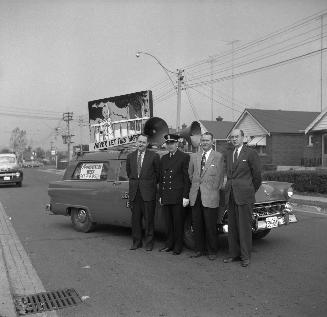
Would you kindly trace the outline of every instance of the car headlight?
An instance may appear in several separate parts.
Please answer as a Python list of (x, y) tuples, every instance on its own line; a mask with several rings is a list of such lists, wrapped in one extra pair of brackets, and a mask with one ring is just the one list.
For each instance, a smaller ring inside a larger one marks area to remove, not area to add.
[(293, 189), (291, 186), (290, 188), (288, 188), (287, 194), (289, 195), (287, 196), (291, 198), (293, 195), (294, 194)]
[(20, 177), (20, 172), (16, 172), (15, 176), (18, 177)]

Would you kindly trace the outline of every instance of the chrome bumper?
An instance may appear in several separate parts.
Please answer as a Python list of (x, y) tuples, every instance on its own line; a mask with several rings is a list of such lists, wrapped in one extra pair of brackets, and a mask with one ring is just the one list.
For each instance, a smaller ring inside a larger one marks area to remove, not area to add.
[[(272, 228), (268, 228), (266, 218), (268, 218), (272, 216), (277, 217), (278, 225), (276, 226), (278, 227), (292, 223), (294, 223), (298, 222), (298, 221), (295, 215), (288, 209), (284, 209), (281, 213), (271, 215), (262, 217), (258, 216), (255, 216), (255, 226), (252, 227), (255, 232), (261, 230), (268, 229), (272, 229), (276, 228), (276, 227)], [(223, 233), (228, 233), (228, 225), (226, 224), (221, 227)]]

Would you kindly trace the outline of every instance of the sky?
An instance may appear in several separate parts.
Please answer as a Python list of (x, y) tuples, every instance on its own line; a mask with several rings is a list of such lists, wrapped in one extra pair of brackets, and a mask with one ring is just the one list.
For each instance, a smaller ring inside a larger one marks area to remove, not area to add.
[[(327, 15), (322, 19), (309, 19), (314, 15), (327, 12), (326, 0), (201, 0), (125, 0), (28, 0), (0, 0), (0, 148), (8, 146), (11, 132), (16, 127), (26, 130), (29, 143), (33, 148), (40, 146), (49, 150), (51, 143), (63, 149), (61, 135), (67, 129), (62, 119), (63, 112), (73, 112), (72, 131), (75, 143), (88, 143), (87, 122), (87, 101), (151, 89), (154, 97), (154, 115), (162, 118), (172, 127), (176, 127), (177, 108), (176, 85), (176, 69), (184, 69), (184, 77), (181, 107), (181, 123), (189, 124), (195, 120), (210, 120), (220, 116), (227, 121), (235, 121), (245, 108), (317, 111), (326, 106), (327, 68), (327, 53), (319, 54), (310, 53), (327, 46), (326, 35)], [(136, 59), (136, 51), (143, 51), (152, 54), (170, 71), (172, 82), (154, 58), (144, 54)], [(323, 91), (321, 99), (321, 76), (323, 76)], [(277, 67), (266, 67), (276, 63)]]

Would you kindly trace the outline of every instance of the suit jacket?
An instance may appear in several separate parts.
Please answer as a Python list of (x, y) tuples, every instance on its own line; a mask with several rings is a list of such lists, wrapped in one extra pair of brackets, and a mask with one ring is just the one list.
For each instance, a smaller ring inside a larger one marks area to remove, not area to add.
[(188, 171), (191, 182), (192, 183), (189, 196), (191, 206), (195, 205), (196, 200), (199, 188), (201, 192), (201, 198), (203, 207), (216, 208), (219, 206), (219, 198), (220, 200), (219, 190), (222, 186), (224, 178), (224, 172), (223, 157), (221, 153), (212, 150), (205, 164), (204, 169), (201, 176), (201, 165), (202, 153), (200, 152), (192, 154), (191, 157)]
[(227, 182), (225, 188), (225, 200), (228, 205), (230, 193), (232, 190), (236, 204), (241, 205), (255, 202), (255, 193), (259, 188), (262, 182), (261, 175), (260, 159), (256, 151), (250, 148), (245, 145), (243, 145), (242, 149), (239, 155), (237, 160), (233, 164), (233, 150), (231, 149), (227, 151), (226, 156)]
[(134, 201), (138, 187), (142, 197), (144, 201), (151, 201), (156, 199), (157, 184), (159, 180), (159, 171), (160, 159), (159, 155), (155, 152), (146, 149), (140, 173), (138, 177), (137, 164), (137, 156), (138, 150), (134, 151), (127, 156), (126, 166), (126, 170), (129, 181), (129, 200)]
[(171, 159), (169, 153), (163, 156), (162, 157), (160, 163), (160, 172), (159, 191), (159, 195), (162, 204), (182, 204), (183, 198), (188, 198), (189, 194), (190, 184), (189, 176), (188, 175), (189, 155), (179, 150), (177, 150)]

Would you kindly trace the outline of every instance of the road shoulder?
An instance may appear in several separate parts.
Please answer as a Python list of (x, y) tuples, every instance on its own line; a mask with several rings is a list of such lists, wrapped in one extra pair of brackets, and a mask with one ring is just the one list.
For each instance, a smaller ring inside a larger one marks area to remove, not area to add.
[[(1, 296), (8, 296), (8, 292), (12, 294), (6, 303), (4, 308), (8, 310), (8, 314), (3, 316), (6, 317), (17, 316), (15, 312), (12, 296), (13, 294), (22, 295), (29, 295), (46, 291), (33, 266), (10, 221), (1, 202), (0, 203), (0, 233), (1, 260), (0, 258), (1, 266), (1, 276), (6, 284), (3, 284), (1, 279), (1, 289), (6, 285), (7, 289), (2, 290), (0, 294), (2, 303), (6, 298)], [(55, 311), (40, 313), (34, 315), (36, 316), (49, 316), (54, 317), (58, 316)], [(6, 272), (7, 279), (2, 271)], [(14, 315), (12, 315), (12, 309), (14, 309)], [(4, 314), (1, 310), (1, 316)]]

